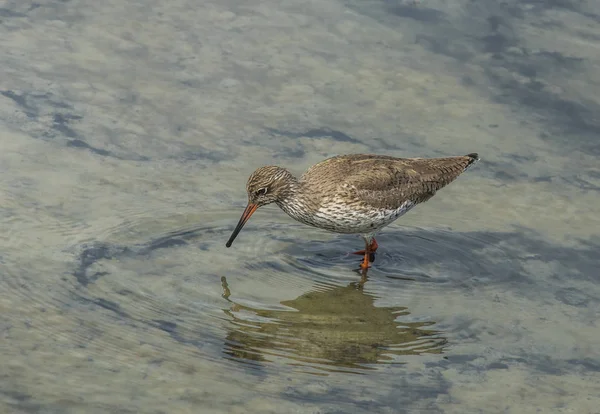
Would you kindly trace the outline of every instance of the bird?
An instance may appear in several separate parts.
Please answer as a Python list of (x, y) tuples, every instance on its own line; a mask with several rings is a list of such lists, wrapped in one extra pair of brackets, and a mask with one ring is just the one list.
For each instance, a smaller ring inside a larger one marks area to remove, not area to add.
[(465, 155), (436, 158), (400, 158), (386, 155), (366, 154), (337, 155), (313, 165), (299, 178), (283, 167), (273, 165), (263, 166), (257, 169), (249, 176), (246, 186), (248, 203), (225, 246), (229, 248), (249, 219), (259, 207), (274, 203), (292, 218), (302, 223), (336, 233), (361, 235), (365, 243), (365, 249), (353, 253), (364, 256), (359, 267), (365, 272), (375, 260), (375, 253), (378, 247), (375, 237), (377, 233), (416, 206), (432, 198), (437, 191), (451, 183), (480, 159), (476, 152)]

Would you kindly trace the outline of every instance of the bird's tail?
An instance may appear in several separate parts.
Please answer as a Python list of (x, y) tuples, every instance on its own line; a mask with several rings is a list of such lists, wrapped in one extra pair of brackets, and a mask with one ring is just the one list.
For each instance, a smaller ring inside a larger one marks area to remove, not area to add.
[(466, 156), (470, 158), (470, 159), (464, 169), (464, 171), (465, 171), (481, 159), (477, 153), (471, 153), (466, 155)]

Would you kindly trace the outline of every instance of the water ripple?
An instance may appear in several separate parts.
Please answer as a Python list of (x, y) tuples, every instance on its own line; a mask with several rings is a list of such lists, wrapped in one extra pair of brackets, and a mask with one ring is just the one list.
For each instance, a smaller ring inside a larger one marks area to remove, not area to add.
[(285, 367), (300, 372), (324, 375), (333, 372), (365, 373), (383, 364), (403, 364), (407, 355), (441, 354), (448, 343), (444, 335), (426, 315), (413, 315), (410, 309), (416, 296), (425, 300), (438, 295), (440, 289), (462, 289), (480, 280), (492, 280), (493, 264), (505, 256), (496, 241), (462, 233), (429, 229), (403, 228), (382, 234), (378, 239), (380, 246), (376, 262), (366, 278), (355, 272), (361, 259), (350, 252), (361, 248), (362, 240), (356, 236), (333, 235), (289, 221), (271, 223), (261, 216), (251, 221), (230, 250), (224, 244), (238, 218), (235, 213), (207, 212), (198, 215), (146, 216), (133, 213), (130, 217), (99, 232), (97, 239), (75, 244), (68, 252), (74, 256), (69, 275), (54, 280), (47, 290), (16, 272), (3, 279), (4, 289), (39, 306), (77, 312), (72, 327), (59, 333), (92, 352), (103, 350), (119, 355), (135, 355), (139, 343), (147, 343), (159, 349), (168, 349), (181, 365), (190, 357), (262, 370)]
[[(441, 333), (432, 328), (434, 321), (414, 321), (409, 318), (410, 311), (404, 306), (376, 306), (379, 295), (363, 287), (365, 281), (352, 271), (360, 259), (343, 249), (347, 243), (361, 240), (345, 238), (331, 242), (310, 239), (310, 235), (329, 236), (294, 223), (274, 224), (258, 219), (244, 229), (243, 238), (230, 249), (222, 247), (238, 217), (216, 213), (202, 219), (202, 225), (190, 224), (158, 234), (133, 228), (130, 224), (123, 227), (124, 231), (146, 241), (125, 244), (116, 226), (110, 233), (116, 244), (107, 240), (85, 243), (77, 247), (74, 252), (78, 258), (72, 277), (77, 284), (72, 291), (78, 302), (110, 313), (137, 329), (129, 332), (133, 339), (143, 330), (153, 329), (167, 333), (182, 355), (193, 355), (214, 361), (220, 358), (237, 363), (242, 362), (265, 369), (283, 366), (320, 375), (339, 371), (360, 373), (382, 364), (402, 363), (403, 356), (442, 352), (446, 340)], [(204, 272), (201, 264), (211, 261), (210, 272)], [(109, 329), (104, 318), (97, 326)], [(171, 221), (166, 219), (162, 224), (167, 228)], [(307, 232), (307, 240), (300, 239)]]

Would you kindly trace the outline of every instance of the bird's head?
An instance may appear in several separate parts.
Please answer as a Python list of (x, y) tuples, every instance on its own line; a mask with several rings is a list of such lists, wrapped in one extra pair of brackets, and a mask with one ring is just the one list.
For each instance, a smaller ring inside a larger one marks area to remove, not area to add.
[(238, 223), (226, 245), (229, 248), (236, 237), (251, 216), (259, 207), (276, 202), (284, 200), (289, 195), (296, 180), (292, 174), (287, 169), (276, 166), (265, 166), (259, 168), (252, 173), (247, 181), (246, 188), (248, 199), (248, 203)]

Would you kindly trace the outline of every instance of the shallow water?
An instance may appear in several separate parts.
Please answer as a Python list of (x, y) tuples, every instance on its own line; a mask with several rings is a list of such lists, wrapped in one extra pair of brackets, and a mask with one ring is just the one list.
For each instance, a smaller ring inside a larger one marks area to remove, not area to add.
[[(599, 302), (600, 196), (600, 3), (589, 1), (344, 1), (292, 2), (279, 0), (235, 2), (50, 0), (37, 2), (9, 1), (0, 4), (0, 125), (0, 341), (0, 413), (195, 413), (600, 412)], [(360, 258), (349, 253), (363, 247), (360, 237), (327, 233), (295, 222), (272, 205), (257, 211), (229, 250), (224, 245), (245, 206), (244, 185), (249, 174), (260, 164), (282, 164), (296, 173), (333, 154), (359, 152), (428, 157), (476, 152), (484, 159), (424, 205), (418, 206), (380, 234), (377, 260), (365, 279), (356, 270)]]

